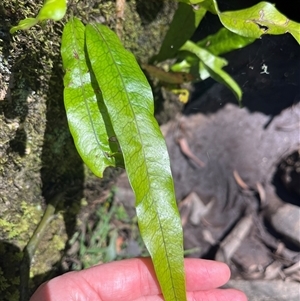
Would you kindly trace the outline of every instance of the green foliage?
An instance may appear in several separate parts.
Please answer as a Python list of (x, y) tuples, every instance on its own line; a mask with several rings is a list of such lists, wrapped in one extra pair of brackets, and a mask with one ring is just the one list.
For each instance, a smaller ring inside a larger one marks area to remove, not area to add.
[[(182, 229), (176, 202), (167, 149), (158, 125), (153, 115), (154, 111), (153, 100), (151, 89), (144, 75), (132, 54), (123, 48), (122, 44), (114, 33), (104, 25), (99, 24), (83, 26), (78, 19), (72, 19), (64, 28), (62, 43), (62, 54), (64, 65), (66, 69), (65, 82), (65, 104), (68, 118), (76, 146), (83, 159), (92, 167), (103, 161), (101, 168), (105, 168), (107, 158), (112, 158), (117, 154), (123, 154), (126, 170), (132, 187), (135, 193), (138, 223), (142, 237), (152, 258), (156, 273), (166, 300), (185, 300), (185, 286), (183, 266), (183, 248)], [(101, 151), (98, 156), (93, 154), (94, 149), (100, 146), (99, 141), (94, 142), (95, 147), (91, 149), (86, 149), (87, 140), (81, 140), (87, 137), (96, 138), (98, 134), (94, 129), (104, 125), (106, 131), (100, 131), (107, 148), (112, 137), (120, 149), (115, 152), (111, 150)], [(97, 90), (101, 91), (102, 99), (92, 96), (91, 86), (97, 95)], [(103, 115), (99, 126), (99, 114)]]
[[(78, 245), (78, 259), (72, 265), (72, 270), (79, 270), (93, 266), (102, 262), (104, 263), (119, 259), (129, 258), (127, 254), (123, 252), (123, 248), (129, 240), (134, 240), (138, 242), (141, 251), (147, 252), (147, 251), (141, 238), (137, 227), (136, 218), (130, 219), (124, 207), (115, 200), (114, 195), (114, 190), (113, 188), (105, 202), (98, 206), (94, 215), (86, 221), (79, 231), (77, 231), (69, 241), (70, 249), (77, 249), (75, 245)], [(123, 239), (122, 231), (126, 230), (126, 237), (124, 241)], [(120, 237), (123, 242), (120, 247), (120, 242)], [(144, 255), (149, 257), (149, 252)]]
[(194, 54), (198, 57), (200, 61), (199, 74), (205, 78), (206, 78), (208, 74), (213, 78), (229, 87), (234, 93), (237, 99), (240, 100), (242, 95), (242, 91), (238, 85), (229, 74), (225, 72), (222, 68), (228, 64), (226, 60), (212, 54), (212, 53), (190, 41), (187, 41), (181, 49), (181, 50), (190, 52)]
[(178, 7), (175, 13), (169, 29), (166, 35), (162, 44), (159, 53), (152, 60), (159, 62), (170, 58), (174, 56), (187, 40), (191, 38), (192, 35), (197, 28), (202, 19), (206, 13), (206, 9), (202, 8), (196, 10), (191, 6), (183, 3), (179, 3)]
[[(117, 229), (112, 229), (111, 224), (113, 218), (118, 208), (115, 206), (110, 206), (110, 201), (109, 199), (101, 206), (100, 206), (96, 213), (96, 222), (93, 228), (90, 227), (88, 223), (85, 228), (79, 235), (78, 231), (73, 238), (74, 242), (70, 241), (70, 245), (75, 242), (75, 240), (79, 241), (79, 256), (81, 261), (84, 268), (87, 268), (100, 263), (98, 262), (108, 262), (116, 259), (117, 254), (116, 247)], [(73, 269), (81, 269), (81, 266), (78, 267), (74, 266)], [(107, 239), (109, 236), (109, 243), (107, 243)], [(87, 235), (89, 237), (88, 242), (86, 237)]]
[[(216, 56), (238, 49), (243, 48), (251, 43), (256, 39), (244, 37), (234, 33), (225, 28), (221, 28), (219, 31), (214, 34), (208, 36), (202, 40), (198, 41), (196, 44), (200, 49), (205, 49), (213, 55)], [(194, 55), (190, 52), (180, 51), (177, 56), (180, 62), (173, 64), (171, 70), (175, 72), (179, 72), (183, 71), (188, 73), (193, 72), (193, 68), (195, 68), (199, 63), (199, 72), (201, 69), (201, 62), (198, 57)], [(202, 81), (211, 75), (207, 74), (207, 77), (202, 74), (199, 75)], [(224, 60), (224, 66), (228, 65), (227, 64), (226, 60), (222, 59)]]
[(40, 21), (47, 20), (45, 19), (50, 19), (56, 21), (61, 20), (64, 16), (66, 12), (67, 5), (67, 1), (65, 0), (46, 0), (43, 5), (43, 6), (39, 12), (37, 18)]
[(38, 22), (37, 18), (27, 18), (25, 19), (20, 21), (18, 25), (13, 27), (10, 29), (10, 33), (13, 34), (18, 30), (25, 30), (29, 29), (33, 26), (37, 24)]
[[(192, 48), (194, 50), (182, 51), (187, 49), (186, 45), (179, 50), (181, 50), (178, 54), (179, 61), (171, 67), (171, 71), (177, 72), (196, 73), (195, 76), (198, 76), (199, 79), (204, 80), (209, 77), (211, 77), (218, 81), (223, 83), (232, 89), (238, 99), (241, 99), (241, 90), (233, 80), (222, 68), (228, 64), (226, 60), (218, 56), (218, 55), (226, 53), (236, 49), (243, 48), (251, 43), (256, 39), (241, 36), (232, 32), (225, 28), (221, 28), (217, 33), (210, 35), (194, 44)], [(198, 55), (194, 54), (197, 50)], [(192, 45), (190, 41), (186, 42)], [(211, 67), (207, 66), (211, 64)]]
[(11, 34), (15, 33), (18, 30), (25, 30), (29, 29), (40, 22), (48, 19), (56, 21), (61, 20), (64, 16), (66, 12), (67, 6), (67, 1), (65, 0), (45, 0), (44, 4), (43, 5), (36, 18), (27, 18), (23, 20), (20, 21), (18, 25), (11, 28), (10, 31)]
[(244, 37), (235, 33), (231, 31), (226, 28), (221, 28), (217, 33), (208, 36), (202, 40), (196, 43), (200, 47), (204, 48), (213, 54), (216, 55), (224, 54), (234, 50), (242, 48), (248, 45), (254, 41), (255, 39), (254, 38)]
[(266, 2), (261, 2), (254, 6), (246, 9), (229, 12), (225, 12), (221, 13), (218, 9), (216, 0), (213, 0), (214, 5), (221, 22), (225, 27), (234, 32), (242, 36), (253, 38), (258, 38), (265, 34), (279, 35), (281, 34), (290, 33), (300, 44), (300, 30), (299, 24), (289, 19), (278, 11), (273, 4)]
[[(291, 33), (300, 44), (300, 26), (297, 22), (292, 21), (277, 11), (273, 4), (262, 2), (249, 8), (236, 11), (220, 12), (216, 0), (179, 0), (179, 4), (178, 9), (167, 33), (158, 55), (154, 57), (154, 61), (159, 62), (177, 55), (178, 61), (170, 68), (174, 72), (181, 72), (192, 73), (196, 79), (201, 80), (211, 77), (217, 81), (226, 85), (234, 94), (237, 99), (241, 101), (242, 93), (240, 88), (234, 80), (222, 68), (227, 65), (227, 61), (217, 56), (235, 49), (244, 47), (265, 34), (277, 34)], [(207, 11), (218, 15), (220, 20), (225, 27), (215, 34), (207, 37), (203, 40), (192, 44), (188, 40), (195, 31), (195, 24), (199, 24)]]

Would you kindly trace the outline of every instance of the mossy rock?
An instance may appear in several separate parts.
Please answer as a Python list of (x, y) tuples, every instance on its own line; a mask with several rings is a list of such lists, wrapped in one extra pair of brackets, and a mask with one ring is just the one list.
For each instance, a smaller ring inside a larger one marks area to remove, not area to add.
[[(0, 277), (0, 299), (12, 301), (19, 299), (19, 285), (20, 263), (23, 256), (22, 252), (40, 221), (46, 207), (55, 197), (60, 196), (56, 211), (56, 218), (52, 221), (37, 250), (31, 268), (31, 290), (56, 272), (53, 268), (57, 266), (66, 249), (66, 243), (74, 233), (78, 224), (82, 221), (83, 213), (89, 213), (89, 209), (95, 200), (103, 196), (113, 182), (118, 170), (108, 169), (103, 179), (96, 178), (86, 168), (78, 155), (68, 128), (63, 102), (63, 73), (60, 55), (60, 41), (63, 25), (67, 19), (55, 23), (49, 22), (43, 26), (38, 25), (27, 31), (19, 31), (13, 37), (9, 33), (9, 29), (25, 17), (34, 17), (43, 2), (14, 1), (3, 0), (0, 4), (0, 97)], [(116, 16), (115, 1), (78, 1), (74, 0), (70, 7), (66, 18), (72, 13), (86, 22), (91, 21), (102, 22), (114, 29), (121, 25), (123, 44), (132, 51), (140, 62), (145, 62), (158, 51), (177, 4), (173, 1), (126, 1), (124, 20), (118, 20)]]

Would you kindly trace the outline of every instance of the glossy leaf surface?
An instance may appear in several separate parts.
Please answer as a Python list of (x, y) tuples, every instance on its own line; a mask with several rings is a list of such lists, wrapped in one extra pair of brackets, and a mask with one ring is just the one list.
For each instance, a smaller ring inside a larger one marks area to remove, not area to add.
[(256, 39), (265, 34), (276, 35), (290, 33), (300, 45), (300, 24), (287, 18), (286, 16), (281, 13), (276, 9), (275, 5), (268, 2), (261, 2), (251, 7), (245, 9), (233, 11), (229, 11), (221, 12), (218, 8), (217, 0), (206, 0), (202, 1), (196, 0), (180, 0), (183, 2), (193, 4), (193, 5), (198, 4), (202, 7), (211, 12), (218, 15), (221, 22), (227, 29), (237, 34), (242, 36)]
[[(198, 57), (201, 62), (200, 68), (198, 69), (204, 68), (204, 74), (208, 73), (211, 77), (220, 82), (226, 85), (235, 95), (238, 100), (240, 100), (242, 96), (242, 92), (239, 86), (229, 74), (222, 69), (227, 63), (226, 60), (214, 55), (205, 49), (202, 48), (190, 41), (187, 41), (181, 50), (190, 52), (194, 54)], [(200, 75), (201, 77), (201, 72)]]
[(158, 125), (153, 115), (154, 111), (153, 100), (151, 89), (144, 75), (132, 54), (124, 49), (117, 36), (109, 29), (103, 25), (86, 25), (86, 40), (87, 50), (92, 67), (103, 95), (104, 102), (107, 107), (113, 127), (121, 147), (129, 180), (136, 197), (136, 207), (139, 226), (142, 237), (152, 258), (156, 273), (166, 301), (178, 300), (182, 301), (186, 300), (183, 260), (183, 240), (181, 223), (176, 203), (169, 159), (165, 142)]
[[(117, 143), (110, 142), (109, 138), (115, 139), (114, 133), (104, 106), (100, 91), (94, 78), (92, 73), (89, 72), (89, 67), (87, 63), (84, 49), (85, 41), (85, 26), (77, 19), (73, 19), (65, 25), (63, 33), (61, 51), (64, 68), (66, 72), (64, 79), (64, 101), (70, 130), (74, 140), (77, 149), (84, 162), (93, 172), (93, 173), (101, 178), (106, 167), (120, 164), (114, 155), (118, 153), (118, 147)], [(99, 108), (101, 105), (101, 113)]]
[[(289, 19), (278, 11), (273, 4), (266, 2), (261, 2), (251, 7), (246, 9), (228, 12), (218, 12), (220, 20), (225, 27), (234, 32), (240, 35), (253, 38), (258, 38), (264, 34), (278, 35), (282, 34), (289, 33), (300, 43), (300, 24), (293, 21)], [(216, 0), (213, 0), (216, 6)]]
[(300, 24), (289, 19), (278, 11), (273, 4), (266, 2), (261, 2), (251, 7), (245, 9), (233, 11), (228, 11), (222, 12), (218, 10), (217, 0), (206, 0), (200, 4), (213, 13), (218, 14), (220, 20), (224, 26), (231, 31), (245, 37), (254, 38), (258, 38), (265, 34), (278, 35), (288, 33), (290, 33), (297, 41), (300, 45), (300, 30), (299, 28)]
[(255, 38), (251, 38), (242, 36), (230, 31), (226, 28), (221, 28), (218, 32), (212, 35), (207, 36), (206, 38), (196, 43), (199, 47), (204, 48), (213, 54), (216, 55), (224, 54), (234, 50), (242, 48), (250, 44), (255, 41)]

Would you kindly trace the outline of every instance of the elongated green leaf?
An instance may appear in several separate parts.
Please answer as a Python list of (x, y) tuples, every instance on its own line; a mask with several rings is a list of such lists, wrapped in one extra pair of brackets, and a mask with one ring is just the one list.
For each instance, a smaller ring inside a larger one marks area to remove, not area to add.
[(229, 88), (230, 88), (238, 100), (240, 100), (242, 95), (242, 91), (238, 85), (231, 76), (222, 69), (227, 63), (226, 60), (223, 59), (214, 55), (205, 49), (202, 48), (190, 41), (187, 41), (181, 49), (181, 50), (185, 51), (189, 51), (194, 54), (200, 59), (201, 62), (200, 71), (202, 66), (208, 72), (210, 76), (219, 82), (223, 83)]
[(255, 38), (251, 38), (242, 36), (230, 31), (226, 28), (221, 28), (218, 32), (212, 35), (207, 36), (206, 38), (196, 43), (199, 47), (207, 49), (210, 52), (215, 55), (218, 55), (227, 53), (234, 50), (242, 48), (250, 44), (255, 41)]
[(192, 36), (206, 12), (204, 8), (195, 9), (190, 5), (183, 3), (179, 3), (177, 9), (175, 13), (169, 29), (165, 37), (159, 52), (158, 55), (153, 58), (153, 61), (159, 62), (173, 57), (178, 51), (181, 46)]
[[(221, 28), (217, 33), (208, 36), (204, 39), (196, 43), (198, 46), (207, 50), (213, 54), (216, 55), (224, 54), (233, 50), (239, 49), (244, 47), (255, 41), (255, 39), (241, 36), (232, 32), (225, 28)], [(180, 61), (174, 64), (171, 68), (172, 71), (177, 72), (187, 72), (189, 73), (192, 68), (199, 64), (199, 59), (194, 55), (189, 52), (181, 52), (178, 56)], [(203, 80), (210, 76), (207, 71), (205, 76), (202, 72), (202, 75), (199, 77)], [(200, 68), (200, 71), (204, 71), (204, 68)]]
[(216, 0), (212, 0), (220, 19), (223, 25), (230, 30), (240, 35), (253, 38), (258, 38), (265, 34), (279, 35), (281, 34), (290, 33), (297, 41), (300, 45), (300, 24), (293, 21), (289, 19), (278, 11), (273, 4), (266, 2), (261, 2), (249, 8), (241, 10), (234, 11), (220, 12), (218, 9)]
[(10, 34), (14, 34), (17, 30), (25, 30), (30, 29), (30, 28), (38, 23), (38, 20), (35, 18), (27, 18), (25, 19), (20, 21), (17, 26), (12, 27), (10, 30)]
[(109, 113), (110, 118), (122, 150), (126, 168), (131, 185), (135, 193), (137, 214), (140, 232), (152, 258), (155, 269), (164, 297), (166, 301), (177, 300), (182, 301), (186, 300), (183, 260), (183, 242), (182, 229), (178, 211), (176, 204), (168, 154), (164, 140), (153, 114), (154, 110), (153, 99), (150, 86), (132, 54), (124, 49), (116, 35), (104, 25), (86, 25), (86, 43), (90, 62), (102, 92), (104, 101)]
[[(70, 130), (74, 140), (77, 149), (84, 162), (96, 175), (102, 177), (105, 168), (109, 166), (114, 166), (121, 163), (116, 160), (114, 154), (119, 152), (117, 144), (110, 140), (116, 139), (111, 125), (97, 84), (89, 70), (86, 60), (84, 48), (85, 38), (84, 33), (85, 29), (83, 24), (76, 18), (70, 21), (65, 25), (63, 33), (61, 51), (64, 68), (66, 72), (64, 79), (64, 101)], [(99, 104), (102, 108), (100, 113)]]

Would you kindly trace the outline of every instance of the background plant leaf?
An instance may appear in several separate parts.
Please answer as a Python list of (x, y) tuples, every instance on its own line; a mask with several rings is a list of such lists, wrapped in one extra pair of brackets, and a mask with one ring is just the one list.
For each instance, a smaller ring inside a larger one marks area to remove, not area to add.
[(104, 101), (109, 113), (113, 126), (121, 147), (129, 180), (136, 196), (136, 207), (139, 226), (142, 237), (152, 258), (157, 277), (166, 301), (178, 300), (182, 301), (186, 300), (183, 260), (183, 241), (182, 228), (176, 203), (172, 177), (167, 149), (159, 127), (153, 115), (154, 111), (153, 100), (151, 89), (144, 75), (132, 54), (123, 48), (122, 44), (114, 33), (103, 25), (86, 25), (86, 43), (90, 62), (102, 92)]
[(26, 30), (30, 29), (30, 28), (38, 23), (38, 20), (35, 18), (26, 18), (26, 19), (19, 21), (18, 25), (11, 28), (10, 30), (10, 34), (14, 34), (17, 30)]
[(159, 62), (173, 57), (177, 53), (179, 49), (193, 34), (197, 28), (200, 22), (206, 13), (206, 9), (202, 8), (195, 9), (190, 5), (180, 2), (174, 16), (167, 33), (162, 44), (159, 53), (151, 60)]
[(225, 27), (234, 32), (240, 35), (253, 38), (258, 38), (265, 34), (279, 35), (281, 34), (290, 33), (297, 41), (300, 45), (300, 24), (289, 19), (278, 11), (273, 4), (266, 2), (261, 2), (249, 8), (235, 11), (220, 12), (218, 9), (216, 0), (212, 0), (219, 16), (220, 20)]
[[(195, 43), (200, 47), (207, 50), (213, 54), (216, 55), (224, 54), (231, 51), (242, 48), (250, 44), (255, 41), (255, 39), (241, 36), (230, 31), (226, 28), (222, 27), (219, 31), (214, 34), (208, 36), (202, 40)], [(179, 62), (176, 62), (171, 68), (172, 71), (177, 72), (185, 72), (189, 73), (195, 66), (199, 64), (199, 59), (194, 55), (189, 52), (185, 51), (178, 54)], [(207, 71), (204, 77), (204, 68), (200, 68), (203, 72), (203, 74), (199, 77), (203, 80), (210, 76)]]
[(47, 19), (51, 19), (55, 21), (57, 21), (63, 18), (66, 12), (67, 6), (67, 1), (65, 0), (46, 0), (38, 14), (37, 19), (40, 21)]
[(46, 0), (43, 5), (38, 14), (36, 18), (27, 18), (23, 20), (19, 21), (18, 25), (11, 28), (10, 30), (10, 34), (14, 33), (18, 30), (27, 30), (41, 21), (43, 21), (47, 19), (51, 19), (55, 21), (57, 21), (63, 18), (66, 12), (67, 8), (67, 1), (65, 0)]
[[(238, 100), (241, 100), (242, 95), (242, 91), (238, 85), (230, 75), (222, 69), (228, 62), (224, 59), (214, 55), (205, 49), (202, 48), (190, 41), (187, 41), (181, 49), (181, 50), (190, 52), (194, 54), (198, 57), (201, 62), (199, 69), (204, 68), (207, 73), (213, 78), (217, 81), (226, 85), (234, 94)], [(200, 74), (201, 77), (201, 71)]]
[(242, 48), (250, 44), (256, 40), (255, 38), (251, 38), (242, 36), (231, 31), (224, 27), (214, 34), (208, 36), (202, 40), (196, 43), (199, 47), (204, 48), (210, 52), (215, 55), (219, 55), (227, 53), (234, 50)]
[(211, 0), (176, 0), (179, 2), (186, 3), (186, 4), (194, 6), (196, 9), (198, 4), (202, 6), (206, 8), (205, 9), (212, 12), (212, 13), (216, 13), (214, 6), (214, 5)]
[[(64, 101), (70, 130), (74, 140), (77, 149), (83, 160), (96, 176), (102, 177), (106, 167), (111, 166), (122, 165), (122, 160), (113, 155), (118, 152), (118, 145), (116, 141), (114, 143), (115, 136), (106, 111), (100, 91), (95, 80), (90, 72), (86, 59), (84, 47), (85, 43), (85, 27), (78, 19), (74, 18), (65, 25), (63, 33), (61, 51), (64, 68), (66, 72), (64, 79)], [(101, 113), (99, 107), (99, 106), (101, 106)]]

